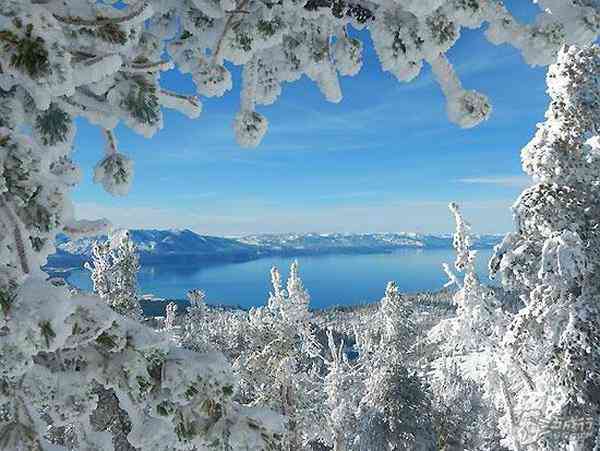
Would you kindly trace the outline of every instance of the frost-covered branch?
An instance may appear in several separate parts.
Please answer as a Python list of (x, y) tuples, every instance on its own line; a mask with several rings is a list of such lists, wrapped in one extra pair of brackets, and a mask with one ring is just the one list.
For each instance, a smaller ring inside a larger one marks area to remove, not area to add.
[(429, 61), (433, 72), (446, 98), (448, 116), (450, 120), (463, 128), (470, 128), (475, 126), (487, 119), (491, 113), (491, 107), (487, 98), (483, 95), (475, 91), (465, 91), (453, 68), (448, 61), (445, 55), (439, 54), (437, 57)]
[(22, 274), (30, 274), (30, 266), (24, 241), (20, 223), (10, 205), (0, 195), (0, 212), (2, 212), (2, 216), (7, 219), (9, 227), (12, 229), (13, 243), (19, 262)]
[(176, 109), (190, 118), (198, 118), (202, 110), (202, 104), (197, 96), (186, 96), (163, 89), (159, 92), (158, 99), (160, 104), (167, 108)]
[(106, 155), (96, 166), (94, 172), (94, 183), (101, 183), (106, 191), (114, 195), (126, 195), (130, 188), (133, 178), (133, 161), (123, 154), (119, 153), (115, 136), (112, 130), (104, 129), (106, 141), (106, 145), (105, 149)]
[(133, 73), (143, 73), (161, 71), (165, 71), (173, 69), (173, 64), (168, 61), (157, 61), (153, 62), (132, 62), (128, 64), (124, 65), (122, 70)]
[[(112, 432), (93, 418), (99, 396), (93, 391), (99, 385), (113, 390), (118, 403), (130, 420), (129, 444), (140, 449), (167, 449), (171, 450), (208, 449), (217, 441), (232, 449), (271, 451), (278, 449), (278, 438), (283, 430), (282, 419), (265, 410), (245, 408), (233, 401), (237, 380), (221, 354), (214, 353), (200, 354), (182, 348), (159, 333), (150, 330), (137, 321), (118, 314), (92, 296), (70, 295), (67, 289), (54, 287), (40, 280), (29, 278), (17, 290), (10, 317), (0, 336), (0, 352), (2, 356), (0, 403), (3, 407), (0, 423), (0, 449), (7, 450), (113, 449)], [(71, 435), (48, 435), (49, 430), (64, 427)]]
[(135, 20), (139, 22), (147, 19), (152, 16), (151, 2), (145, 0), (141, 0), (129, 7), (131, 10), (124, 14), (113, 17), (107, 17), (99, 16), (92, 18), (87, 18), (76, 16), (62, 16), (59, 14), (54, 14), (54, 16), (58, 21), (68, 25), (81, 26), (87, 26), (98, 27), (123, 24)]
[(233, 10), (223, 11), (228, 16), (223, 26), (223, 30), (220, 35), (215, 45), (212, 58), (212, 64), (222, 64), (222, 52), (224, 39), (231, 28), (234, 20), (237, 14), (242, 13), (249, 13), (246, 11), (244, 11), (245, 6), (249, 3), (249, 0), (241, 0), (237, 6)]

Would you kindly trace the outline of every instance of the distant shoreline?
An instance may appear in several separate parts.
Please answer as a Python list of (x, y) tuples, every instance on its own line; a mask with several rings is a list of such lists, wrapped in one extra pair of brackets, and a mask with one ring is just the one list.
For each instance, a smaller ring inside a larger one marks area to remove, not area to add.
[[(230, 263), (243, 263), (268, 258), (283, 258), (306, 257), (368, 255), (387, 255), (404, 251), (418, 251), (423, 252), (445, 250), (451, 250), (451, 247), (418, 247), (410, 246), (390, 248), (329, 248), (316, 250), (308, 249), (292, 249), (272, 250), (249, 255), (223, 255), (215, 254), (211, 255), (199, 254), (174, 254), (158, 256), (140, 252), (140, 264), (152, 266), (166, 265), (209, 264), (220, 265)], [(91, 259), (86, 255), (75, 255), (53, 254), (48, 259), (48, 264), (44, 267), (49, 270), (58, 272), (67, 270), (82, 269), (84, 263)], [(473, 250), (489, 250), (494, 246), (474, 246)]]
[[(197, 264), (207, 264), (211, 266), (220, 266), (225, 264), (238, 263), (245, 263), (268, 258), (284, 258), (333, 256), (390, 255), (398, 252), (407, 251), (417, 251), (421, 252), (445, 250), (450, 250), (447, 248), (419, 248), (407, 247), (402, 248), (383, 250), (345, 251), (341, 250), (328, 252), (315, 252), (270, 254), (264, 254), (252, 256), (245, 258), (229, 258), (225, 256), (214, 258), (206, 256), (196, 256), (192, 255), (178, 256), (173, 255), (162, 258), (149, 258), (143, 255), (140, 256), (140, 266), (173, 266)], [(85, 256), (70, 257), (64, 258), (57, 256), (52, 256), (48, 258), (48, 263), (43, 268), (46, 273), (51, 277), (62, 278), (66, 280), (74, 271), (79, 271), (84, 269), (83, 264), (90, 260)], [(473, 250), (489, 250), (491, 247), (480, 247)]]
[[(420, 293), (435, 293), (446, 282), (440, 263), (453, 260), (453, 250), (446, 248), (404, 248), (382, 252), (336, 252), (320, 253), (306, 252), (302, 255), (262, 255), (244, 259), (186, 258), (182, 260), (174, 256), (161, 260), (150, 259), (145, 261), (142, 257), (140, 299), (145, 295), (162, 300), (141, 300), (144, 310), (148, 316), (161, 316), (168, 302), (176, 302), (183, 312), (188, 305), (184, 295), (188, 289), (200, 287), (209, 292), (211, 305), (247, 310), (250, 306), (263, 305), (268, 293), (268, 272), (271, 266), (286, 267), (293, 258), (300, 258), (302, 268), (328, 268), (323, 272), (306, 270), (308, 287), (314, 287), (314, 309), (328, 309), (336, 305), (342, 308), (351, 304), (353, 309), (380, 299), (384, 285), (390, 280), (398, 280), (406, 296), (414, 296)], [(70, 259), (62, 266), (59, 259), (53, 259), (45, 269), (51, 277), (68, 281), (69, 285), (91, 291), (91, 285), (88, 272), (81, 263), (87, 259), (80, 257), (76, 260)], [(376, 285), (367, 283), (350, 292), (343, 287), (351, 285), (365, 274), (372, 274), (367, 277), (381, 278)], [(321, 278), (327, 274), (335, 274), (339, 267), (350, 271), (343, 277), (339, 274), (329, 282)], [(221, 285), (225, 279), (235, 286), (239, 281), (241, 287), (223, 289)], [(381, 268), (385, 274), (388, 268), (395, 268), (383, 277), (379, 270), (373, 272), (372, 267)], [(217, 274), (217, 279), (195, 274)], [(413, 282), (418, 280), (422, 273), (425, 283)], [(490, 249), (484, 251), (485, 258), (481, 261), (487, 260)], [(341, 291), (331, 290), (337, 283)], [(239, 280), (235, 277), (238, 273), (242, 275)], [(335, 281), (346, 278), (346, 282)], [(404, 269), (404, 261), (409, 265)]]
[[(164, 316), (165, 309), (168, 304), (173, 302), (178, 305), (177, 315), (185, 314), (186, 308), (192, 305), (188, 300), (182, 299), (166, 299), (158, 301), (152, 301), (140, 299), (139, 301), (145, 316), (149, 318), (160, 316)], [(428, 301), (438, 304), (444, 304), (444, 308), (451, 310), (454, 308), (451, 300), (454, 290), (446, 288), (432, 291), (424, 291), (416, 293), (403, 293), (402, 296), (410, 300), (424, 302)], [(366, 309), (371, 309), (378, 305), (378, 300), (373, 301), (348, 305), (333, 305), (321, 308), (309, 308), (318, 316), (327, 315), (333, 312), (342, 312), (349, 313)], [(211, 304), (210, 302), (206, 304), (209, 309), (214, 310), (239, 311), (248, 312), (251, 307), (244, 307), (240, 305), (216, 304)]]

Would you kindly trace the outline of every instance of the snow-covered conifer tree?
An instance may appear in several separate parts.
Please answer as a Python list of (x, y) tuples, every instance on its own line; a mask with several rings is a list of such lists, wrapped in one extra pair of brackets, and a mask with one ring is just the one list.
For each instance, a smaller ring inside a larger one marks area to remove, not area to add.
[(498, 412), (490, 401), (486, 398), (483, 384), (465, 376), (464, 370), (455, 363), (445, 359), (431, 380), (434, 430), (437, 436), (437, 448), (442, 451), (449, 451), (471, 449), (475, 450), (504, 451), (508, 450), (501, 445), (502, 436), (498, 428)]
[(94, 292), (100, 296), (112, 308), (119, 313), (141, 320), (142, 312), (138, 299), (137, 274), (140, 268), (135, 244), (131, 238), (127, 230), (114, 232), (107, 241), (103, 243), (95, 242), (92, 248), (92, 261), (84, 266), (90, 271)]
[(315, 396), (320, 396), (311, 387), (314, 383), (310, 355), (303, 350), (314, 341), (311, 329), (307, 302), (309, 298), (298, 273), (298, 265), (294, 262), (291, 268), (287, 286), (292, 289), (293, 298), (282, 286), (279, 270), (274, 266), (271, 271), (272, 290), (266, 307), (253, 308), (249, 313), (246, 329), (248, 336), (247, 346), (234, 365), (241, 377), (242, 399), (251, 405), (264, 404), (283, 414), (287, 419), (287, 430), (284, 441), (286, 450), (299, 450), (310, 431), (314, 429), (314, 420), (304, 412), (315, 409)]
[(595, 45), (586, 47), (565, 47), (547, 74), (548, 91), (551, 101), (544, 123), (540, 124), (534, 138), (522, 151), (523, 168), (538, 182), (523, 192), (513, 207), (516, 228), (497, 248), (490, 265), (493, 272), (501, 275), (504, 285), (520, 294), (525, 306), (516, 315), (504, 340), (506, 358), (500, 361), (496, 381), (507, 410), (504, 424), (513, 449), (592, 449), (592, 437), (586, 437), (585, 428), (578, 434), (566, 432), (557, 439), (552, 433), (553, 426), (568, 418), (570, 422), (589, 423), (600, 413), (600, 286), (599, 282), (600, 268), (600, 194), (598, 181), (600, 177), (600, 47)]
[(111, 246), (113, 250), (113, 285), (115, 289), (111, 305), (119, 311), (123, 313), (132, 315), (136, 317), (141, 317), (142, 313), (138, 298), (138, 289), (137, 276), (140, 268), (139, 259), (136, 246), (128, 231), (122, 231), (117, 233), (113, 233), (111, 237)]
[(112, 262), (110, 241), (98, 242), (100, 241), (95, 241), (92, 246), (91, 251), (91, 262), (84, 262), (84, 267), (90, 272), (90, 276), (93, 286), (93, 291), (102, 299), (109, 304), (109, 298), (112, 292), (111, 279)]
[(304, 287), (299, 274), (299, 266), (297, 261), (293, 261), (291, 265), (285, 290), (282, 285), (280, 272), (277, 267), (273, 267), (271, 271), (271, 280), (272, 288), (267, 305), (268, 310), (277, 317), (281, 318), (284, 323), (291, 324), (304, 322), (309, 319), (309, 310), (310, 296)]
[(199, 289), (188, 290), (187, 297), (191, 304), (187, 311), (186, 319), (189, 325), (193, 325), (193, 327), (198, 328), (206, 327), (206, 323), (208, 323), (208, 308), (206, 302), (206, 296), (205, 292)]
[(288, 298), (286, 305), (285, 313), (289, 321), (293, 322), (306, 320), (309, 314), (310, 297), (304, 286), (299, 274), (299, 265), (296, 259), (291, 265), (286, 287)]
[(188, 308), (185, 316), (183, 320), (183, 334), (181, 338), (181, 343), (185, 346), (198, 351), (204, 352), (210, 349), (209, 337), (206, 330), (208, 321), (205, 302), (206, 296), (203, 290), (195, 289), (188, 291), (187, 296), (191, 304)]
[(173, 331), (175, 327), (176, 318), (178, 307), (176, 303), (170, 302), (166, 307), (164, 322), (164, 331)]
[(356, 347), (361, 359), (370, 362), (366, 365), (391, 364), (400, 360), (407, 365), (413, 362), (415, 356), (413, 352), (417, 333), (413, 306), (401, 295), (395, 282), (388, 282), (384, 296), (380, 301), (377, 311), (367, 318), (366, 322), (354, 330)]
[(362, 385), (361, 375), (358, 365), (350, 363), (344, 349), (345, 345), (343, 339), (339, 344), (335, 344), (333, 332), (328, 329), (327, 334), (329, 355), (325, 359), (326, 374), (323, 381), (323, 389), (326, 395), (325, 405), (326, 409), (325, 413), (329, 431), (329, 436), (326, 441), (332, 445), (334, 451), (343, 451), (350, 450), (354, 446), (358, 424), (356, 414), (358, 407)]
[(184, 347), (200, 352), (215, 351), (221, 352), (232, 362), (236, 360), (245, 348), (248, 340), (246, 327), (247, 321), (246, 315), (243, 311), (223, 310), (219, 308), (211, 308), (207, 306), (205, 293), (201, 290), (195, 289), (186, 293), (191, 304), (186, 313), (181, 319), (182, 334), (178, 339)]
[(356, 449), (368, 451), (383, 450), (435, 450), (435, 438), (431, 414), (431, 399), (429, 391), (414, 368), (413, 350), (416, 330), (413, 315), (413, 308), (399, 293), (396, 283), (390, 282), (369, 328), (363, 331), (356, 330), (356, 346), (358, 353), (357, 363), (362, 371), (362, 380), (361, 397), (358, 404), (357, 417), (358, 424), (355, 441)]
[(282, 286), (281, 279), (281, 275), (279, 269), (273, 265), (270, 272), (271, 278), (271, 286), (272, 290), (269, 294), (267, 305), (268, 310), (274, 314), (278, 314), (285, 306), (287, 296)]
[(365, 393), (360, 403), (358, 415), (359, 423), (357, 442), (357, 449), (362, 451), (397, 450), (406, 450), (431, 451), (435, 450), (436, 439), (433, 427), (431, 396), (428, 388), (416, 372), (396, 361), (388, 363), (381, 362), (380, 366), (373, 366), (368, 369), (368, 376), (365, 381)]
[(458, 286), (458, 290), (453, 297), (453, 301), (456, 306), (456, 316), (441, 321), (429, 332), (429, 339), (434, 342), (438, 342), (446, 354), (476, 352), (488, 349), (495, 345), (503, 333), (503, 329), (507, 320), (494, 295), (493, 291), (481, 284), (475, 269), (476, 251), (472, 250), (473, 239), (470, 226), (464, 219), (458, 205), (454, 203), (450, 203), (449, 207), (454, 216), (456, 224), (456, 230), (453, 236), (453, 245), (456, 251), (455, 269), (464, 274), (462, 282), (445, 263), (444, 268), (449, 277), (450, 281), (447, 286), (454, 285)]
[(379, 312), (379, 325), (382, 329), (381, 346), (386, 349), (395, 354), (395, 356), (390, 355), (385, 359), (389, 361), (392, 357), (401, 359), (407, 363), (415, 341), (416, 329), (414, 317), (414, 310), (412, 306), (399, 292), (398, 285), (394, 282), (389, 282), (386, 288), (384, 297), (380, 301)]

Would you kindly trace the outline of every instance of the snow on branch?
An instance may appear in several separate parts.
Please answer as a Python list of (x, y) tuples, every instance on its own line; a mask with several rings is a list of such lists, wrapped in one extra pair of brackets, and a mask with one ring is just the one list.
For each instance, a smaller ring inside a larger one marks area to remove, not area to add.
[(119, 153), (117, 147), (116, 139), (112, 130), (105, 129), (104, 132), (106, 139), (106, 156), (96, 166), (94, 170), (94, 183), (101, 183), (106, 191), (114, 195), (125, 196), (129, 190), (133, 179), (133, 161), (123, 154)]
[(243, 11), (244, 7), (248, 4), (249, 0), (241, 0), (235, 9), (223, 12), (228, 16), (223, 26), (223, 30), (219, 36), (213, 51), (212, 62), (214, 64), (222, 64), (222, 52), (224, 40), (232, 25), (236, 14), (243, 13), (248, 13), (245, 11)]
[(24, 240), (20, 222), (16, 216), (14, 211), (7, 201), (0, 196), (0, 211), (2, 211), (2, 216), (8, 220), (9, 225), (12, 229), (13, 240), (14, 247), (19, 261), (22, 274), (30, 274), (30, 266), (27, 253), (26, 244)]
[(246, 64), (243, 74), (243, 85), (241, 93), (241, 109), (235, 119), (234, 128), (238, 144), (243, 147), (255, 147), (260, 143), (268, 128), (268, 123), (266, 118), (261, 114), (255, 111), (255, 106), (257, 82), (257, 66), (256, 61), (252, 61)]
[(174, 67), (173, 63), (168, 61), (158, 61), (154, 62), (134, 62), (126, 64), (123, 66), (122, 70), (134, 73), (139, 72), (143, 73), (147, 72), (166, 71), (173, 69)]
[(456, 124), (463, 128), (471, 128), (488, 119), (491, 113), (491, 107), (487, 97), (475, 91), (466, 91), (463, 87), (454, 69), (447, 59), (445, 55), (439, 54), (437, 57), (429, 61), (431, 65), (433, 73), (443, 92), (446, 97), (446, 106), (449, 119)]
[[(59, 14), (54, 14), (54, 16), (58, 21), (68, 25), (100, 27), (110, 25), (121, 25), (133, 22), (142, 22), (152, 17), (153, 11), (150, 1), (145, 0), (141, 0), (129, 7), (130, 11), (123, 15), (115, 15), (115, 17), (108, 17), (99, 15), (93, 18), (88, 18), (76, 16), (63, 16)], [(112, 10), (113, 15), (115, 10)]]
[(163, 89), (159, 92), (158, 97), (160, 104), (167, 108), (178, 110), (180, 112), (193, 119), (199, 117), (202, 111), (202, 104), (197, 96), (187, 96), (179, 94)]
[[(74, 90), (83, 87), (97, 94), (98, 106), (88, 105), (85, 117), (112, 112), (112, 122), (121, 120), (137, 132), (150, 136), (162, 125), (157, 112), (152, 113), (155, 97), (134, 98), (138, 94), (131, 89), (128, 99), (115, 106), (113, 93), (131, 85), (130, 81), (138, 75), (150, 75), (144, 85), (155, 92), (160, 91), (160, 72), (173, 66), (192, 75), (199, 94), (218, 97), (232, 88), (231, 76), (225, 64), (259, 64), (256, 77), (258, 103), (273, 103), (281, 83), (295, 81), (305, 74), (315, 81), (329, 101), (340, 102), (342, 95), (338, 75), (355, 75), (362, 65), (362, 42), (339, 31), (351, 27), (368, 27), (383, 70), (392, 72), (400, 81), (410, 81), (419, 74), (424, 62), (429, 62), (446, 96), (449, 119), (463, 128), (473, 127), (490, 116), (491, 108), (486, 97), (474, 91), (464, 90), (444, 54), (457, 42), (462, 28), (478, 28), (489, 22), (486, 35), (494, 44), (509, 43), (520, 49), (530, 64), (549, 64), (563, 44), (585, 44), (593, 41), (600, 31), (599, 8), (595, 3), (577, 2), (567, 8), (560, 2), (547, 0), (533, 25), (521, 25), (501, 3), (493, 0), (453, 1), (448, 0), (422, 1), (404, 0), (388, 4), (319, 0), (303, 4), (254, 2), (249, 0), (214, 2), (205, 0), (164, 2), (156, 0), (132, 2), (123, 11), (102, 3), (61, 2), (11, 3), (3, 16), (7, 25), (0, 33), (0, 39), (7, 43), (0, 55), (3, 73), (0, 79), (5, 90), (18, 85), (30, 95), (39, 109), (46, 109), (53, 102), (73, 96)], [(238, 140), (246, 145), (258, 145), (266, 131), (266, 120), (252, 109), (245, 108), (234, 123), (236, 134), (248, 134), (248, 139)], [(165, 49), (171, 60), (162, 60)]]

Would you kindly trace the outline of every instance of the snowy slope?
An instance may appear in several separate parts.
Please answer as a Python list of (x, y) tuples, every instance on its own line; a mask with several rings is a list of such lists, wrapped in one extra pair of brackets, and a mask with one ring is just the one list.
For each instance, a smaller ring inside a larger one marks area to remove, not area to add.
[[(245, 261), (261, 257), (278, 255), (283, 256), (332, 254), (336, 253), (353, 254), (380, 253), (409, 248), (416, 249), (443, 249), (452, 247), (452, 235), (429, 235), (409, 233), (359, 234), (310, 234), (253, 235), (235, 239), (200, 235), (188, 230), (130, 230), (131, 234), (139, 250), (142, 263), (184, 263), (202, 260), (221, 261)], [(57, 253), (49, 258), (50, 266), (60, 266), (78, 264), (88, 259), (93, 241), (107, 239), (103, 237), (87, 238), (72, 241), (62, 236), (57, 243)], [(489, 248), (501, 241), (501, 236), (487, 235), (476, 238), (475, 248)]]

